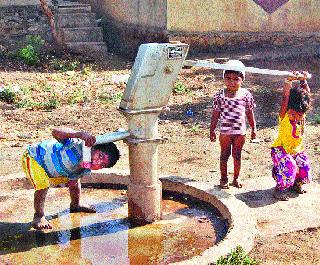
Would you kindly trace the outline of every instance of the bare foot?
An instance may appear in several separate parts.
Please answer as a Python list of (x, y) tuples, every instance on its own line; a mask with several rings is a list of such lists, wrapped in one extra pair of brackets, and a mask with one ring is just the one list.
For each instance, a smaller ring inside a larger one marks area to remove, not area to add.
[(220, 180), (220, 184), (219, 185), (221, 189), (229, 189), (228, 178), (224, 179), (221, 178)]
[(85, 205), (71, 206), (70, 204), (70, 213), (84, 212), (85, 213), (96, 213), (96, 209), (92, 207)]
[(281, 191), (275, 188), (273, 192), (273, 197), (277, 199), (277, 200), (284, 201), (288, 201), (289, 199), (289, 198), (285, 193), (284, 191)]
[(53, 225), (51, 224), (50, 223), (45, 217), (46, 216), (38, 216), (34, 215), (34, 218), (32, 222), (32, 226), (33, 228), (38, 230), (51, 229), (53, 228)]
[(243, 186), (243, 184), (236, 179), (234, 179), (232, 183), (232, 187), (233, 186), (237, 188), (242, 188)]

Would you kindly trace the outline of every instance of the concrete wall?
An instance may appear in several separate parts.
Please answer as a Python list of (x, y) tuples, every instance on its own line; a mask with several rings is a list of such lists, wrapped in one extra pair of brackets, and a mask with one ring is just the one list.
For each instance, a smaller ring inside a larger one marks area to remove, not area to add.
[(167, 41), (166, 29), (167, 25), (166, 20), (167, 13), (166, 0), (81, 0), (81, 2), (91, 4), (93, 11), (97, 13), (102, 19), (102, 24), (104, 31), (104, 37), (109, 50), (116, 52), (125, 56), (135, 57), (138, 48), (141, 43), (152, 42), (158, 42)]
[[(277, 2), (279, 7), (275, 10), (268, 7), (267, 3), (272, 1), (235, 0), (231, 1), (221, 0), (167, 0), (168, 10), (168, 20), (167, 24), (168, 30), (176, 31), (195, 32), (210, 32), (214, 31), (231, 32), (307, 32), (320, 31), (320, 0), (273, 0), (273, 2)], [(269, 12), (266, 11), (255, 2), (265, 3), (265, 7)]]
[(316, 46), (320, 44), (320, 0), (235, 0), (231, 1), (221, 0), (167, 0), (167, 28), (170, 32), (170, 40), (178, 40), (190, 44), (190, 53), (195, 52), (217, 52), (223, 50), (234, 50), (261, 47), (276, 48), (274, 47), (288, 48), (305, 45)]

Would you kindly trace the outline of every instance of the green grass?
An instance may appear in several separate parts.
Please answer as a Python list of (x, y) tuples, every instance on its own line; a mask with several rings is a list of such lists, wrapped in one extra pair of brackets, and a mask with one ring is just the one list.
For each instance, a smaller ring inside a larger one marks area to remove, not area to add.
[(214, 264), (219, 265), (258, 265), (262, 263), (252, 258), (245, 252), (241, 246), (237, 246), (232, 252), (225, 257), (220, 257), (218, 261)]
[(188, 90), (184, 84), (180, 81), (179, 81), (175, 83), (173, 90), (173, 92), (179, 94), (183, 94), (188, 92)]

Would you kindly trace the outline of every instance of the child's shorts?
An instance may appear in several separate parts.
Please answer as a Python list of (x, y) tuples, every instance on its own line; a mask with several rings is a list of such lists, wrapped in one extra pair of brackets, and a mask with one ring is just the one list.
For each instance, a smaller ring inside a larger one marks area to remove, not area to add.
[(28, 152), (25, 152), (22, 157), (22, 164), (23, 170), (35, 189), (35, 190), (39, 190), (48, 188), (51, 186), (62, 184), (66, 184), (68, 182), (68, 178), (66, 177), (60, 177), (50, 178), (45, 171), (38, 163), (37, 161), (28, 154)]

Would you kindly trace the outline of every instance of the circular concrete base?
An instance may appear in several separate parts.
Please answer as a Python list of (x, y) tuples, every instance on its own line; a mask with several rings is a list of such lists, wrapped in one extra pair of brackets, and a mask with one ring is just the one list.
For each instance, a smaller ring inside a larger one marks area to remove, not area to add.
[[(192, 197), (197, 200), (203, 201), (210, 204), (214, 207), (221, 213), (222, 217), (228, 221), (229, 229), (224, 239), (217, 244), (201, 253), (202, 254), (185, 261), (174, 263), (177, 264), (207, 264), (217, 261), (220, 257), (228, 254), (239, 245), (248, 253), (252, 248), (257, 230), (256, 226), (257, 219), (253, 210), (246, 205), (243, 201), (237, 199), (234, 195), (217, 188), (215, 184), (207, 182), (197, 182), (191, 179), (175, 176), (160, 177), (163, 190), (166, 191), (180, 193)], [(99, 171), (95, 171), (90, 175), (84, 177), (81, 182), (86, 185), (94, 184), (123, 185), (127, 186), (129, 182), (129, 172), (125, 171), (116, 171), (113, 169), (104, 169)], [(13, 191), (17, 192), (32, 188), (29, 182), (22, 173), (0, 177), (0, 189), (4, 195)], [(10, 205), (1, 205), (7, 209)]]
[[(174, 176), (167, 176), (165, 177), (159, 177), (162, 183), (162, 187), (164, 191), (176, 192), (190, 196), (196, 199), (210, 204), (218, 210), (224, 218), (228, 220), (229, 228), (228, 232), (225, 238), (217, 244), (203, 252), (201, 255), (194, 257), (187, 261), (179, 262), (174, 264), (206, 264), (217, 261), (221, 256), (225, 256), (238, 246), (240, 245), (244, 250), (248, 252), (252, 249), (257, 231), (256, 226), (257, 221), (255, 216), (251, 209), (243, 202), (239, 200), (233, 195), (226, 192), (215, 187), (215, 184), (207, 182), (205, 183), (196, 181), (186, 178)], [(108, 169), (105, 169), (93, 172), (91, 175), (87, 176), (82, 179), (82, 184), (92, 184), (101, 183), (105, 184), (128, 185), (129, 181), (129, 172), (112, 170)]]

